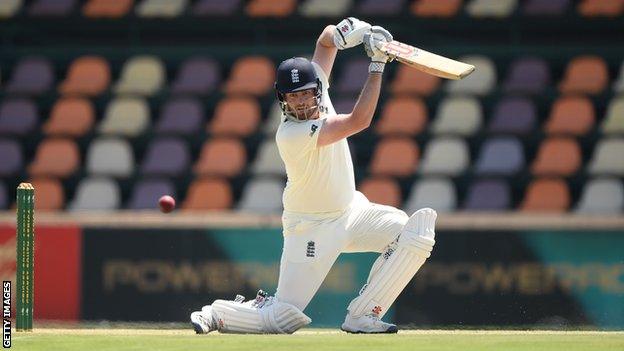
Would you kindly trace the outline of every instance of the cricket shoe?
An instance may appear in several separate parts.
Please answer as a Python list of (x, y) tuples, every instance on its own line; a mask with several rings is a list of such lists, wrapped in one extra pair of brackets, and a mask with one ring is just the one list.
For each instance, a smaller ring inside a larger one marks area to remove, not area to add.
[(194, 329), (197, 334), (206, 334), (212, 331), (217, 330), (217, 324), (214, 318), (212, 311), (212, 306), (208, 305), (202, 308), (202, 311), (196, 311), (191, 313), (190, 318), (191, 323)]
[(344, 322), (341, 327), (342, 330), (348, 333), (368, 333), (372, 334), (383, 333), (397, 333), (398, 329), (396, 325), (388, 323), (382, 321), (377, 314), (369, 313), (356, 318), (347, 313), (347, 315)]

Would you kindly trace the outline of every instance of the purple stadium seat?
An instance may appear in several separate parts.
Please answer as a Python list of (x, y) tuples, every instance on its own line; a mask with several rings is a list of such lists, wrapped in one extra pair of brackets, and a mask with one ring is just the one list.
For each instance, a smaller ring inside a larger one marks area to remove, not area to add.
[(146, 153), (143, 159), (141, 170), (143, 174), (148, 175), (177, 176), (187, 171), (189, 166), (190, 158), (188, 147), (184, 141), (174, 138), (163, 138), (153, 141), (148, 147)]
[(355, 98), (339, 98), (333, 101), (332, 101), (335, 111), (340, 114), (349, 113), (351, 113), (355, 104), (357, 100), (357, 98), (353, 97)]
[(7, 190), (5, 184), (2, 182), (0, 182), (0, 209), (7, 209), (9, 202), (9, 195), (7, 194)]
[(529, 15), (535, 15), (539, 16), (543, 15), (552, 16), (557, 16), (563, 14), (569, 6), (569, 0), (527, 0), (523, 8), (524, 14)]
[(175, 198), (176, 197), (175, 188), (169, 180), (161, 179), (144, 179), (138, 181), (134, 186), (130, 199), (127, 205), (127, 208), (132, 209), (156, 209), (158, 205), (158, 199), (164, 195), (169, 195)]
[(540, 94), (545, 87), (550, 84), (550, 70), (545, 60), (538, 58), (527, 57), (515, 60), (512, 64), (507, 77), (503, 85), (506, 92)]
[(8, 100), (4, 100), (0, 106), (0, 135), (5, 135), (9, 134), (22, 136), (28, 134), (36, 128), (38, 121), (38, 116), (36, 107), (34, 103), (27, 99), (12, 99)]
[(370, 60), (364, 58), (352, 60), (345, 65), (341, 69), (340, 79), (335, 82), (336, 91), (340, 93), (351, 93), (355, 94), (359, 92), (364, 84), (368, 76), (368, 68)]
[(67, 16), (72, 10), (76, 4), (76, 0), (35, 0), (32, 4), (29, 9), (29, 14), (35, 16)]
[(379, 16), (390, 15), (396, 15), (400, 13), (404, 6), (406, 0), (386, 0), (382, 1), (374, 0), (363, 0), (356, 9), (359, 14)]
[(196, 132), (201, 129), (204, 117), (200, 102), (192, 98), (178, 98), (167, 101), (161, 109), (160, 117), (155, 128), (157, 133), (186, 134), (191, 134)]
[(17, 63), (10, 81), (7, 83), (6, 91), (10, 93), (21, 94), (31, 94), (33, 95), (40, 94), (50, 89), (53, 83), (54, 75), (51, 63), (46, 58), (32, 57), (22, 59), (22, 60)]
[(175, 80), (171, 86), (171, 91), (176, 94), (198, 94), (205, 95), (211, 93), (219, 84), (220, 77), (218, 64), (213, 59), (199, 58), (192, 58), (184, 62), (181, 67)]
[(468, 190), (464, 206), (464, 210), (473, 211), (495, 211), (508, 210), (510, 207), (511, 198), (510, 197), (510, 190), (508, 184), (502, 180), (477, 180), (471, 184)]
[(195, 5), (192, 12), (194, 15), (203, 16), (225, 16), (233, 14), (240, 6), (240, 0), (199, 0)]
[(4, 139), (0, 139), (0, 176), (4, 177), (18, 174), (21, 170), (23, 165), (23, 158), (22, 151), (20, 145), (16, 142), (12, 140)]
[(521, 97), (507, 97), (498, 102), (494, 109), (494, 112), (488, 130), (494, 133), (498, 133), (527, 134), (533, 130), (536, 122), (537, 116), (536, 107), (532, 100)]
[(481, 175), (512, 175), (522, 169), (525, 163), (524, 153), (522, 145), (518, 139), (513, 137), (496, 137), (486, 140), (481, 146), (480, 153), (476, 163), (475, 173)]

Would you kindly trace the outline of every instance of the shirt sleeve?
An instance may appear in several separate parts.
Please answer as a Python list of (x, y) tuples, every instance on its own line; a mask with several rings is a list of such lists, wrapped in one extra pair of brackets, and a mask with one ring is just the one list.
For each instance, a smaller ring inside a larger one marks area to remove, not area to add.
[(314, 66), (315, 71), (321, 82), (323, 86), (324, 91), (325, 90), (329, 89), (330, 84), (329, 86), (328, 78), (322, 68), (316, 62), (312, 62), (313, 68)]
[(280, 150), (281, 150), (290, 156), (302, 155), (316, 149), (319, 134), (324, 122), (323, 118), (301, 122), (287, 121), (279, 131), (276, 137), (276, 141)]

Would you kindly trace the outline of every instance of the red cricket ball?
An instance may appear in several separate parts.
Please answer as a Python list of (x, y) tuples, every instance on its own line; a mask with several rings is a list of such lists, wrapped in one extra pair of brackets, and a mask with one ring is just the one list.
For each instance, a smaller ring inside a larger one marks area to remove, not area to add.
[(175, 207), (175, 199), (169, 195), (165, 195), (161, 197), (160, 198), (158, 202), (160, 210), (164, 213), (168, 213), (172, 211)]

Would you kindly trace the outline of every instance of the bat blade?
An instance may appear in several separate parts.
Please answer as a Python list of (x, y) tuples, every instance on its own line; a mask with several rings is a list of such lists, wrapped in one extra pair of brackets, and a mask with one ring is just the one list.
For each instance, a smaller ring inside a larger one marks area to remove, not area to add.
[(475, 66), (458, 61), (426, 51), (407, 44), (396, 41), (382, 43), (379, 48), (382, 52), (398, 61), (422, 71), (442, 78), (458, 80), (464, 78), (474, 71)]

